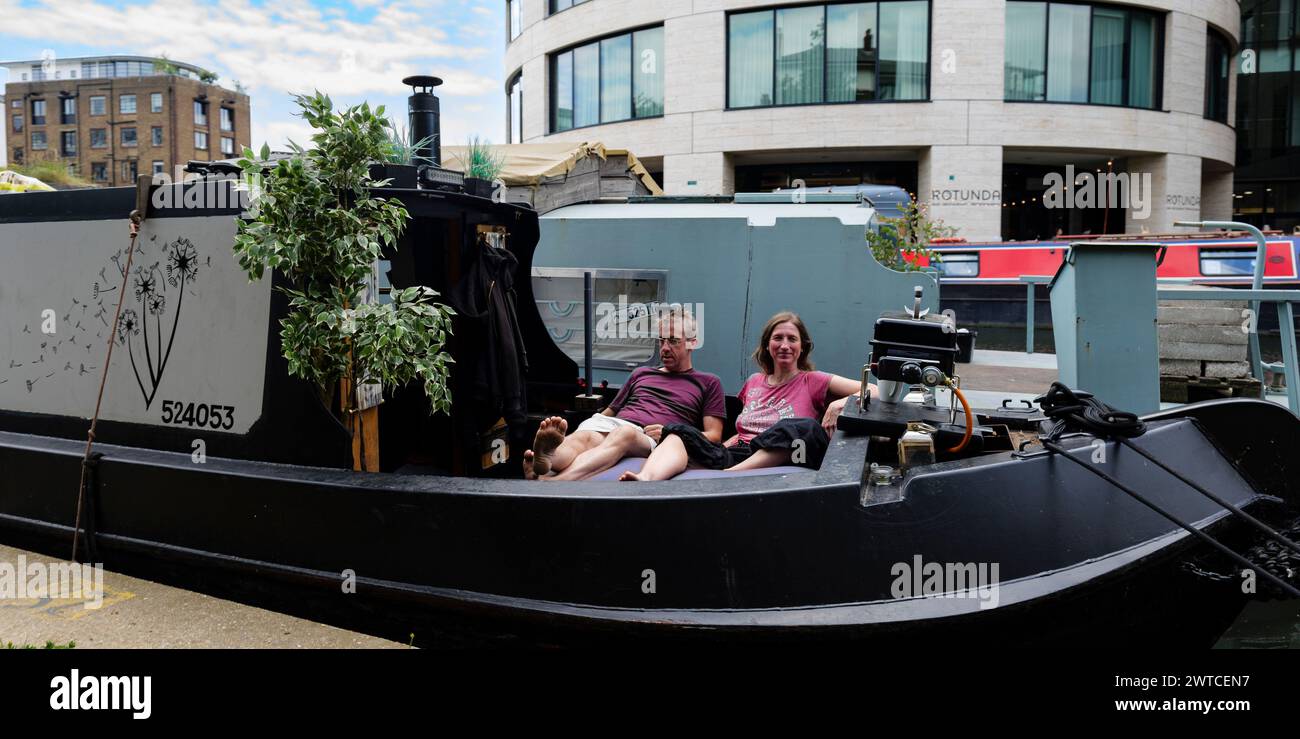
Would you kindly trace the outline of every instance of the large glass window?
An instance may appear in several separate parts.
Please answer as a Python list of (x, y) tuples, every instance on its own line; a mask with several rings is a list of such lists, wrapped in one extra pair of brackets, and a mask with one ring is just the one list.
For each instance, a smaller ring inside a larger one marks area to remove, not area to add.
[(831, 102), (844, 102), (874, 100), (876, 68), (876, 15), (874, 2), (827, 6), (827, 78), (826, 101)]
[(1040, 101), (1045, 99), (1046, 83), (1046, 40), (1047, 4), (1040, 2), (1008, 2), (1006, 14), (1004, 78), (1006, 99), (1013, 101)]
[(573, 6), (582, 4), (590, 0), (549, 0), (551, 13), (559, 12)]
[(509, 27), (509, 38), (512, 40), (518, 37), (521, 33), (522, 25), (521, 7), (523, 0), (507, 0), (508, 9), (507, 12)]
[(1067, 2), (1023, 2), (1015, 0), (1007, 2), (1004, 81), (1005, 100), (1103, 104), (1154, 109), (1159, 107), (1159, 95), (1163, 17), (1154, 13), (1125, 7)]
[(729, 19), (729, 48), (728, 71), (729, 107), (746, 107), (773, 105), (772, 86), (774, 63), (774, 15), (771, 11), (732, 15)]
[(929, 0), (891, 0), (883, 2), (850, 2), (735, 13), (728, 17), (728, 107), (736, 108), (881, 100), (925, 100), (928, 96)]
[(1228, 123), (1229, 85), (1231, 60), (1229, 42), (1224, 35), (1213, 29), (1209, 29), (1207, 36), (1207, 75), (1204, 117), (1224, 123)]
[(664, 110), (663, 79), (661, 72), (663, 49), (663, 27), (657, 27), (636, 32), (632, 35), (633, 43), (632, 72), (633, 94), (633, 118), (660, 116)]
[(606, 38), (553, 55), (551, 59), (552, 85), (552, 131), (557, 132), (580, 127), (663, 114), (662, 27)]

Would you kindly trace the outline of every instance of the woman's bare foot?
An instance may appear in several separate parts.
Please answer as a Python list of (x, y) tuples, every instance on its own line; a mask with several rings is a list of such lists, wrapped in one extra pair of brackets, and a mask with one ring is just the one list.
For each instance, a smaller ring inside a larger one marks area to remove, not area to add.
[[(567, 421), (560, 417), (553, 416), (545, 419), (541, 423), (534, 440), (533, 449), (525, 453), (525, 460), (532, 459), (532, 466), (533, 478), (543, 476), (551, 471), (551, 464), (550, 457), (563, 442), (567, 431)], [(525, 478), (529, 476), (525, 471)]]
[(620, 481), (643, 481), (639, 474), (629, 470), (623, 472), (618, 479)]

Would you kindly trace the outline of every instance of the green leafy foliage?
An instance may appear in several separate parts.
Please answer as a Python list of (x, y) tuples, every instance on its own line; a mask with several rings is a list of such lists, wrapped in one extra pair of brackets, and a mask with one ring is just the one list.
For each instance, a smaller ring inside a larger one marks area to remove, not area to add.
[[(264, 145), (260, 155), (247, 148), (239, 163), (256, 194), (246, 220), (240, 220), (234, 250), (239, 264), (252, 280), (260, 279), (268, 267), (287, 276), (290, 313), (282, 322), (282, 347), (290, 375), (314, 382), (323, 399), (330, 398), (340, 379), (347, 379), (352, 385), (379, 382), (390, 388), (421, 380), (433, 411), (450, 412), (451, 399), (447, 384), (451, 357), (442, 350), (451, 331), (451, 309), (434, 301), (437, 292), (421, 285), (393, 291), (391, 304), (365, 302), (364, 295), (377, 260), (394, 249), (410, 215), (400, 202), (370, 196), (369, 164), (385, 159), (390, 147), (382, 106), (373, 112), (366, 103), (335, 113), (331, 99), (318, 92), (311, 96), (295, 96), (303, 117), (315, 128), (310, 151), (292, 142), (293, 155), (269, 167), (270, 149)], [(342, 411), (350, 407), (350, 399), (344, 398)]]
[(928, 259), (931, 266), (940, 262), (939, 254), (928, 247), (934, 239), (954, 237), (958, 230), (939, 219), (931, 218), (928, 205), (910, 201), (900, 207), (901, 217), (879, 217), (880, 225), (879, 230), (867, 230), (866, 239), (874, 257), (882, 266), (901, 271), (918, 271), (924, 268), (919, 262), (922, 257)]
[(487, 140), (481, 140), (476, 136), (469, 139), (464, 158), (465, 176), (490, 181), (496, 180), (503, 168), (505, 160), (504, 155), (496, 151)]

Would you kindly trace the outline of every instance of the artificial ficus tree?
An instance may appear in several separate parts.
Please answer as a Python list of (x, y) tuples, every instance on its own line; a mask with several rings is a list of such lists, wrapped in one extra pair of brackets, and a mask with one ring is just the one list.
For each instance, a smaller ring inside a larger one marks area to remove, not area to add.
[(451, 357), (443, 351), (454, 310), (433, 300), (438, 294), (428, 287), (415, 286), (393, 291), (391, 304), (364, 300), (376, 261), (396, 244), (410, 216), (400, 202), (371, 196), (370, 164), (384, 160), (390, 146), (382, 106), (372, 111), (367, 103), (335, 112), (331, 99), (318, 92), (311, 96), (294, 96), (303, 117), (315, 130), (310, 150), (290, 142), (293, 155), (269, 165), (270, 151), (264, 144), (259, 157), (248, 148), (239, 164), (255, 192), (246, 218), (240, 220), (234, 250), (240, 266), (253, 281), (261, 278), (265, 269), (281, 270), (289, 285), (281, 288), (290, 298), (289, 314), (282, 322), (282, 347), (290, 374), (313, 382), (328, 408), (347, 413), (353, 401), (345, 393), (334, 406), (334, 389), (342, 382), (348, 388), (377, 381), (389, 388), (420, 380), (433, 412), (451, 412), (451, 396), (447, 386)]

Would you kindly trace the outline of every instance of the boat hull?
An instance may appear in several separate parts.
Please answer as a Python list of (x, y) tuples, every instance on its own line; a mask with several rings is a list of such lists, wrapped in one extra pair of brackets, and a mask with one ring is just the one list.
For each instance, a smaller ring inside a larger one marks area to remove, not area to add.
[[(1048, 455), (991, 455), (939, 464), (909, 478), (899, 502), (862, 507), (860, 481), (869, 441), (838, 433), (820, 472), (659, 484), (583, 483), (570, 485), (345, 471), (209, 458), (201, 464), (182, 454), (101, 445), (83, 535), (95, 547), (91, 558), (130, 572), (159, 572), (163, 579), (394, 637), (429, 633), (431, 642), (583, 643), (629, 639), (703, 639), (746, 642), (985, 639), (1020, 644), (1150, 641), (1210, 644), (1245, 601), (1222, 586), (1183, 574), (1182, 562), (1197, 551), (1189, 535), (1077, 466)], [(1253, 433), (1284, 443), (1295, 435), (1294, 418), (1250, 401), (1222, 401), (1163, 416), (1137, 443), (1240, 506), (1254, 503), (1264, 494), (1290, 496), (1289, 479)], [(5, 542), (68, 556), (82, 448), (70, 440), (0, 432), (0, 534)], [(1107, 444), (1108, 471), (1202, 529), (1225, 523), (1223, 511), (1133, 454)], [(926, 563), (998, 564), (996, 599), (900, 593), (898, 566)], [(1074, 439), (1081, 455), (1096, 454), (1090, 439)], [(1257, 429), (1234, 435), (1221, 418)]]

